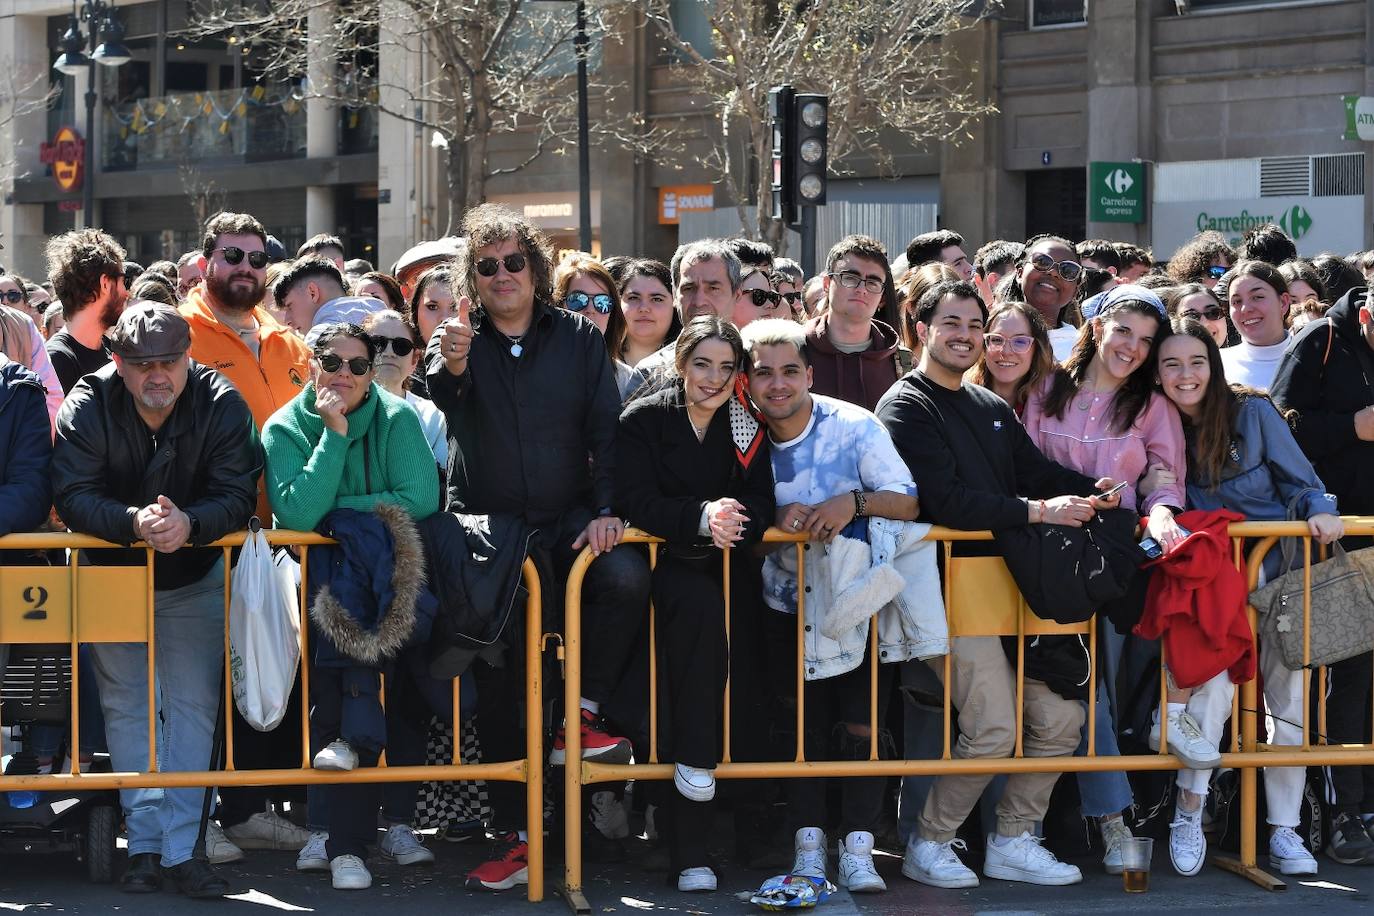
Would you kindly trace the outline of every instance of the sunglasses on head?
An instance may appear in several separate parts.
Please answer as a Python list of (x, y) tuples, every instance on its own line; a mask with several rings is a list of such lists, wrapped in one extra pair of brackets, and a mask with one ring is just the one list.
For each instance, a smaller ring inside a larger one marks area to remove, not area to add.
[(1209, 267), (1208, 271), (1210, 278), (1218, 280), (1226, 274), (1228, 270), (1227, 267), (1219, 265), (1214, 265)]
[(508, 273), (517, 274), (523, 271), (528, 263), (526, 257), (520, 253), (512, 253), (500, 259), (488, 257), (477, 260), (475, 266), (476, 272), (482, 277), (491, 277), (497, 274), (499, 266), (503, 265)]
[(563, 308), (572, 311), (581, 312), (587, 309), (589, 305), (599, 314), (606, 315), (612, 311), (614, 304), (612, 297), (606, 293), (590, 294), (579, 291), (575, 291), (567, 294), (563, 301)]
[(1041, 252), (1030, 255), (1029, 260), (1031, 264), (1035, 269), (1044, 273), (1053, 272), (1068, 282), (1075, 282), (1082, 276), (1083, 266), (1077, 262), (1069, 260), (1055, 262), (1051, 255)]
[(1186, 310), (1179, 313), (1179, 317), (1183, 319), (1199, 320), (1204, 319), (1212, 321), (1222, 320), (1226, 317), (1226, 313), (1224, 309), (1218, 306), (1212, 306), (1200, 312), (1192, 309)]
[(762, 308), (766, 305), (770, 305), (775, 308), (782, 302), (782, 295), (772, 290), (758, 289), (747, 290), (741, 291), (742, 295), (748, 295), (753, 305), (758, 308)]
[(373, 337), (378, 354), (385, 352), (388, 348), (398, 357), (404, 357), (410, 355), (416, 347), (409, 337), (387, 337), (374, 335)]
[(235, 246), (225, 246), (215, 249), (222, 253), (225, 262), (231, 265), (237, 265), (241, 263), (246, 255), (250, 266), (254, 269), (260, 270), (265, 268), (268, 263), (268, 254), (264, 251), (257, 251), (247, 252), (243, 249)]
[(24, 298), (23, 292), (13, 289), (0, 292), (0, 299), (11, 305), (16, 305), (22, 302)]
[(1018, 335), (1007, 337), (997, 334), (985, 334), (984, 339), (985, 349), (989, 350), (996, 349), (1004, 351), (1008, 350), (1016, 354), (1024, 354), (1030, 351), (1035, 342), (1033, 337), (1029, 335)]
[(366, 357), (357, 357), (346, 360), (334, 353), (324, 353), (317, 356), (319, 364), (322, 370), (328, 373), (336, 373), (346, 364), (351, 375), (358, 376), (366, 375), (372, 368), (372, 363)]

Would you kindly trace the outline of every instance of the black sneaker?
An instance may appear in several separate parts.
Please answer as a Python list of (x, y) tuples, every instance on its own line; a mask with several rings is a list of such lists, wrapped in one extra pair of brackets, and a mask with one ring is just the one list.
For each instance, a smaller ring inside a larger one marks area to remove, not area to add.
[(1326, 852), (1329, 857), (1340, 864), (1374, 864), (1374, 843), (1359, 816), (1346, 813), (1338, 813), (1333, 820), (1332, 833)]
[(164, 876), (175, 885), (179, 892), (193, 899), (213, 899), (223, 897), (229, 893), (229, 883), (217, 873), (209, 863), (201, 859), (190, 859), (176, 866), (162, 869)]
[(126, 870), (120, 882), (120, 890), (126, 893), (140, 894), (155, 893), (161, 889), (162, 877), (159, 863), (161, 855), (149, 853), (130, 855)]
[(486, 829), (484, 823), (479, 819), (464, 821), (452, 820), (442, 835), (446, 842), (459, 843), (486, 839)]

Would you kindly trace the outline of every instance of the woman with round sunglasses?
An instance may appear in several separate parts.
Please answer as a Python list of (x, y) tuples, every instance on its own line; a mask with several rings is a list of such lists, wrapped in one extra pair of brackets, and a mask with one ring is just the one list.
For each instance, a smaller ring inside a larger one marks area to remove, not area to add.
[(682, 328), (681, 319), (674, 303), (670, 270), (666, 264), (653, 259), (632, 259), (621, 268), (619, 292), (624, 320), (624, 330), (619, 339), (607, 336), (613, 358), (633, 367), (676, 339)]
[(1054, 370), (1055, 364), (1048, 335), (1041, 314), (1025, 302), (1009, 302), (995, 307), (989, 315), (984, 336), (984, 353), (969, 375), (969, 381), (993, 391), (1011, 406), (1018, 416), (1022, 415), (1030, 392), (1037, 389)]
[[(1178, 413), (1167, 399), (1154, 390), (1154, 352), (1158, 341), (1170, 332), (1164, 305), (1154, 293), (1136, 285), (1121, 285), (1084, 302), (1083, 312), (1087, 320), (1067, 361), (1029, 396), (1023, 418), (1028, 433), (1047, 457), (1084, 474), (1127, 482), (1120, 506), (1147, 515), (1146, 531), (1168, 552), (1186, 537), (1174, 518), (1174, 510), (1184, 504), (1184, 437)], [(1121, 814), (1134, 803), (1131, 787), (1124, 772), (1078, 773), (1083, 816), (1097, 819), (1105, 850), (1103, 865), (1111, 875), (1122, 871), (1121, 842), (1131, 836)], [(1096, 708), (1096, 755), (1120, 756), (1105, 683), (1115, 675), (1123, 640), (1104, 626)], [(1138, 485), (1152, 465), (1174, 474), (1174, 483), (1155, 488), (1146, 499), (1138, 496)], [(1086, 724), (1079, 752), (1086, 753)], [(1171, 738), (1181, 734), (1170, 721)]]
[(1158, 290), (1171, 319), (1185, 319), (1197, 321), (1209, 332), (1218, 347), (1225, 347), (1232, 333), (1226, 310), (1210, 287), (1200, 283), (1187, 283)]
[[(439, 485), (430, 448), (415, 410), (375, 382), (376, 343), (361, 327), (349, 324), (327, 325), (313, 343), (309, 384), (262, 427), (267, 490), (278, 527), (312, 531), (336, 508), (370, 512), (385, 503), (417, 522), (439, 509)], [(383, 653), (384, 661), (371, 663), (345, 653), (344, 647), (368, 641), (367, 634), (349, 639), (320, 607), (318, 597), (309, 619), (314, 630), (310, 666), (311, 742), (315, 769), (347, 771), (376, 764), (382, 748), (353, 733), (345, 735), (343, 671), (386, 668), (390, 672), (386, 710), (386, 755), (392, 765), (423, 764), (425, 728), (401, 696), (419, 670), (404, 651)], [(365, 889), (372, 883), (365, 861), (369, 845), (374, 841), (383, 793), (378, 784), (327, 787), (326, 824), (311, 824), (312, 838), (306, 848), (327, 861), (335, 889)], [(406, 823), (394, 823), (380, 844), (387, 857), (412, 864), (433, 860)], [(414, 812), (414, 784), (407, 804), (388, 803), (387, 810)], [(404, 525), (392, 516), (387, 528), (395, 539)], [(393, 623), (389, 617), (378, 625), (384, 629)]]
[(622, 400), (641, 384), (642, 378), (631, 366), (614, 357), (612, 342), (624, 336), (626, 319), (621, 309), (618, 290), (614, 280), (600, 261), (582, 252), (565, 252), (553, 277), (553, 300), (566, 310), (587, 317), (602, 334), (613, 362), (617, 387)]
[(418, 397), (409, 390), (423, 353), (418, 330), (399, 311), (388, 309), (369, 314), (362, 326), (376, 344), (376, 355), (373, 365), (376, 383), (389, 393), (406, 401), (418, 415), (442, 477), (447, 466), (448, 447), (446, 422), (443, 413), (428, 399)]
[(769, 273), (765, 270), (758, 268), (746, 268), (742, 275), (733, 310), (733, 322), (738, 329), (742, 329), (753, 321), (767, 318), (784, 317), (782, 296), (773, 288)]
[(1071, 311), (1083, 273), (1074, 245), (1063, 237), (1043, 235), (1029, 240), (1012, 281), (1006, 288), (1007, 301), (1018, 300), (1027, 302), (1039, 311), (1044, 319), (1056, 360), (1061, 362), (1067, 359), (1079, 338), (1077, 313)]

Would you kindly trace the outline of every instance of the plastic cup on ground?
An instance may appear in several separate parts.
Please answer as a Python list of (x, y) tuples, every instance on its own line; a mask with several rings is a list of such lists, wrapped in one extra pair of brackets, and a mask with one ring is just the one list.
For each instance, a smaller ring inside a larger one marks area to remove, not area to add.
[(1148, 889), (1150, 865), (1151, 865), (1154, 839), (1140, 836), (1121, 840), (1121, 851), (1123, 867), (1123, 888), (1126, 893), (1145, 893)]

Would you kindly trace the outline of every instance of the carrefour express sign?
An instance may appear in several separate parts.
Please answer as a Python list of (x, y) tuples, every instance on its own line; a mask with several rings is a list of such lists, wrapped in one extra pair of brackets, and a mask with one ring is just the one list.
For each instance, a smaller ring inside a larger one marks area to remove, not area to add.
[(1219, 232), (1233, 244), (1239, 243), (1245, 232), (1267, 223), (1277, 224), (1294, 239), (1300, 253), (1307, 256), (1327, 251), (1343, 253), (1362, 247), (1364, 202), (1362, 196), (1305, 197), (1275, 197), (1240, 200), (1178, 202), (1154, 202), (1152, 243), (1155, 252), (1164, 257), (1197, 233), (1209, 230)]

